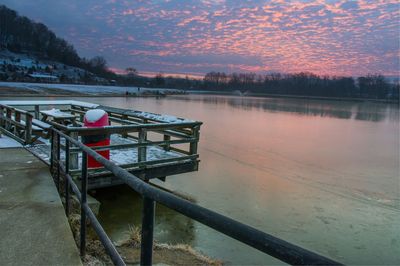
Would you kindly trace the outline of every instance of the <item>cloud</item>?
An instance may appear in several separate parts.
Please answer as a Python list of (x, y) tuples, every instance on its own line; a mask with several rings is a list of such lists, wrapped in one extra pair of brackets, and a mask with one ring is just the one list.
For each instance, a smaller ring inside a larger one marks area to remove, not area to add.
[[(113, 67), (122, 69), (130, 65), (144, 71), (188, 72), (203, 73), (213, 70), (230, 72), (235, 71), (246, 71), (263, 72), (271, 70), (286, 72), (310, 71), (319, 74), (346, 75), (363, 75), (369, 73), (379, 73), (391, 75), (399, 75), (399, 37), (400, 5), (397, 0), (355, 1), (336, 0), (284, 1), (279, 0), (261, 1), (224, 1), (220, 0), (186, 1), (171, 0), (165, 1), (100, 1), (90, 0), (82, 2), (77, 0), (68, 1), (68, 5), (55, 1), (48, 1), (40, 0), (40, 8), (29, 4), (28, 0), (13, 1), (7, 0), (5, 4), (15, 8), (23, 14), (50, 24), (51, 28), (73, 43), (77, 49), (86, 56), (102, 53)], [(51, 10), (44, 12), (43, 8), (56, 8), (62, 6), (67, 14), (55, 16)]]

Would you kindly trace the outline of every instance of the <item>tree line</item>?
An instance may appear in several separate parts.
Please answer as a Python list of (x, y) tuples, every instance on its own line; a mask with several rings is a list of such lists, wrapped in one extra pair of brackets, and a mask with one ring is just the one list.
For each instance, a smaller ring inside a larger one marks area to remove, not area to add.
[(399, 99), (399, 84), (394, 84), (390, 83), (381, 75), (377, 74), (360, 77), (354, 79), (353, 77), (321, 76), (305, 72), (290, 74), (272, 73), (263, 75), (252, 73), (237, 73), (227, 74), (223, 72), (210, 72), (205, 75), (202, 86), (205, 90), (225, 90), (230, 91), (235, 90), (246, 91), (255, 93), (272, 94), (325, 97), (371, 98), (376, 99)]

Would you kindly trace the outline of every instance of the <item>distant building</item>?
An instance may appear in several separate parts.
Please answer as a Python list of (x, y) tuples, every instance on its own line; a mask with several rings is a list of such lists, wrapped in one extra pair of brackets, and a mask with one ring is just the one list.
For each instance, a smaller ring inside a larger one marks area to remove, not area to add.
[(38, 82), (40, 82), (59, 83), (59, 77), (52, 75), (40, 73), (34, 73), (27, 75), (35, 81)]

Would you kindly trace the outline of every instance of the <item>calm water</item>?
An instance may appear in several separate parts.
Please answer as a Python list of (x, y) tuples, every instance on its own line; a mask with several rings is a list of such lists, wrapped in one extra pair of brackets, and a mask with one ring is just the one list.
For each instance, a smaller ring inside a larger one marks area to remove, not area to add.
[[(199, 150), (201, 162), (198, 172), (168, 177), (166, 183), (156, 182), (170, 189), (184, 193), (194, 198), (198, 204), (219, 212), (264, 231), (347, 264), (400, 264), (400, 192), (399, 169), (399, 106), (371, 103), (335, 102), (325, 101), (193, 95), (159, 99), (149, 98), (104, 98), (80, 99), (117, 107), (137, 109), (159, 113), (166, 113), (203, 121)], [(271, 264), (280, 262), (157, 204), (155, 235), (160, 242), (187, 243), (206, 254), (233, 264)], [(116, 240), (126, 237), (129, 225), (140, 225), (141, 198), (125, 187), (97, 191), (97, 197), (102, 203), (100, 218), (106, 229)]]

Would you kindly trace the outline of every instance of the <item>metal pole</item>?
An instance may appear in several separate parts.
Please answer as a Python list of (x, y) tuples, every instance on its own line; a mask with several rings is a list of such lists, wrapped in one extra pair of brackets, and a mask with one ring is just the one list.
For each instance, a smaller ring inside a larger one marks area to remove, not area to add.
[(60, 185), (60, 159), (61, 145), (60, 141), (61, 139), (59, 134), (57, 134), (57, 166), (56, 182), (56, 186), (59, 193)]
[(66, 144), (65, 142), (66, 147), (65, 152), (65, 209), (67, 217), (69, 216), (69, 205), (70, 193), (69, 182), (67, 176), (69, 174), (69, 170), (70, 152), (70, 144), (68, 139), (66, 139)]
[(154, 221), (155, 207), (155, 202), (149, 198), (145, 197), (143, 198), (142, 221), (141, 244), (141, 254), (140, 265), (152, 265), (153, 238)]
[(54, 130), (51, 129), (51, 140), (50, 145), (51, 143), (50, 160), (50, 170), (51, 174), (53, 174), (53, 170), (54, 164), (53, 159), (54, 161), (54, 137), (55, 133)]
[(80, 234), (80, 252), (81, 256), (85, 256), (86, 238), (86, 213), (84, 207), (87, 203), (87, 155), (83, 150), (82, 152), (82, 168), (81, 185), (82, 183), (81, 190), (81, 213)]

